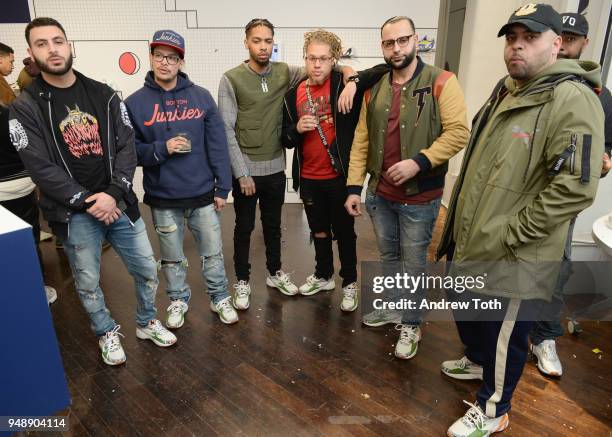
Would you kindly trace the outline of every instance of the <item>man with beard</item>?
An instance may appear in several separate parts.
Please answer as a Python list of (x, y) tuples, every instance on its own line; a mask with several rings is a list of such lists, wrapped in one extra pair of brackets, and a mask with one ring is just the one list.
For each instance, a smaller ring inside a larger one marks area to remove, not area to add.
[[(274, 26), (266, 19), (257, 18), (250, 21), (245, 28), (245, 47), (249, 52), (249, 59), (224, 74), (219, 84), (218, 103), (224, 121), (234, 179), (233, 184), (234, 209), (236, 218), (234, 232), (234, 263), (237, 281), (234, 287), (236, 291), (233, 301), (235, 308), (245, 310), (249, 307), (251, 290), (249, 282), (251, 266), (249, 262), (250, 239), (254, 226), (258, 199), (266, 249), (267, 285), (276, 288), (285, 295), (292, 296), (298, 294), (298, 289), (281, 267), (281, 215), (286, 186), (284, 150), (281, 143), (283, 97), (291, 85), (295, 85), (304, 76), (301, 67), (291, 67), (283, 62), (270, 62), (274, 41)], [(357, 86), (353, 83), (344, 90), (348, 93), (341, 95), (341, 110), (348, 110), (353, 101), (346, 104), (345, 97), (351, 90), (354, 95)], [(350, 67), (342, 67), (343, 75), (347, 77), (355, 73)]]
[[(465, 102), (458, 81), (452, 73), (425, 64), (417, 54), (418, 37), (412, 20), (404, 16), (395, 16), (386, 21), (381, 28), (383, 58), (393, 69), (366, 93), (352, 146), (347, 184), (349, 194), (344, 205), (351, 216), (361, 216), (360, 194), (367, 172), (370, 176), (366, 197), (366, 208), (372, 221), (384, 270), (392, 270), (404, 265), (417, 277), (425, 268), (428, 248), (441, 201), (448, 160), (465, 146), (468, 136)], [(364, 315), (363, 323), (369, 326), (379, 326), (389, 323), (399, 323), (395, 328), (401, 331), (395, 350), (396, 358), (409, 359), (416, 355), (421, 337), (420, 325), (422, 318), (422, 310), (393, 311), (378, 309)], [(425, 291), (421, 288), (411, 296), (419, 302)]]
[(110, 366), (125, 363), (126, 357), (119, 338), (119, 325), (110, 317), (99, 282), (102, 239), (106, 238), (122, 259), (135, 282), (137, 303), (136, 336), (141, 339), (149, 339), (162, 348), (176, 343), (176, 337), (156, 319), (155, 297), (158, 284), (157, 266), (138, 207), (138, 201), (132, 189), (132, 180), (136, 165), (133, 130), (125, 106), (116, 93), (106, 85), (88, 78), (72, 69), (71, 47), (61, 24), (52, 18), (39, 17), (27, 25), (25, 33), (29, 54), (39, 66), (41, 74), (14, 102), (10, 110), (10, 132), (12, 141), (32, 178), (41, 191), (41, 209), (53, 232), (62, 238), (80, 300), (91, 321), (91, 326), (98, 339), (103, 361)]
[(144, 202), (150, 206), (154, 225), (160, 240), (161, 264), (167, 286), (167, 294), (171, 302), (167, 310), (166, 327), (176, 329), (183, 325), (192, 291), (186, 281), (188, 263), (183, 251), (185, 221), (196, 241), (201, 264), (201, 272), (207, 286), (211, 310), (218, 314), (222, 323), (231, 324), (239, 320), (228, 291), (222, 250), (221, 225), (218, 212), (224, 207), (231, 187), (231, 174), (227, 143), (222, 121), (213, 98), (207, 90), (194, 84), (182, 70), (184, 64), (185, 44), (182, 36), (173, 30), (160, 30), (154, 34), (150, 47), (150, 59), (151, 71), (147, 74), (144, 86), (125, 100), (135, 131), (138, 162), (143, 168)]
[[(571, 218), (591, 204), (597, 190), (603, 150), (603, 110), (592, 88), (601, 87), (601, 70), (595, 62), (557, 59), (561, 44), (562, 19), (549, 4), (528, 4), (516, 10), (498, 33), (498, 37), (505, 36), (504, 58), (509, 75), (499, 81), (491, 96), (475, 118), (471, 137), (466, 149), (462, 167), (449, 204), (445, 226), (437, 252), (438, 259), (445, 255), (453, 264), (487, 262), (489, 266), (507, 268), (508, 264), (521, 267), (511, 284), (490, 276), (482, 290), (474, 288), (468, 294), (489, 299), (493, 296), (503, 307), (497, 312), (486, 311), (467, 321), (456, 316), (456, 323), (466, 354), (462, 359), (442, 362), (441, 371), (448, 376), (460, 380), (483, 380), (475, 399), (464, 416), (453, 423), (446, 434), (453, 437), (486, 436), (507, 429), (512, 396), (521, 376), (527, 356), (531, 308), (552, 291), (547, 281), (539, 287), (537, 274), (546, 274), (546, 266), (561, 261)], [(524, 271), (530, 280), (521, 282)]]
[[(562, 336), (564, 331), (559, 320), (563, 304), (562, 298), (558, 296), (553, 296), (552, 312), (543, 320), (535, 321), (530, 335), (531, 343), (531, 350), (537, 362), (537, 367), (543, 375), (562, 377), (562, 365), (556, 350), (556, 338)], [(565, 13), (561, 14), (563, 26), (561, 35), (562, 41), (558, 56), (561, 59), (579, 59), (589, 43), (588, 33), (589, 27), (587, 20), (583, 15), (576, 13)], [(602, 85), (599, 97), (605, 116), (604, 128), (605, 150), (603, 158), (601, 177), (605, 177), (612, 166), (610, 155), (612, 148), (612, 97), (609, 90)], [(577, 216), (570, 221), (567, 238), (563, 255), (564, 271), (560, 284), (560, 294), (567, 278), (572, 247), (573, 231)]]

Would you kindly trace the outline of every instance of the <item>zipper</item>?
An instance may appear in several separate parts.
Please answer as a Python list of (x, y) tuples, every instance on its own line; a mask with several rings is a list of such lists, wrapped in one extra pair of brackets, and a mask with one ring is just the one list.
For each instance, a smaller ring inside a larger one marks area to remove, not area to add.
[(56, 139), (55, 132), (53, 125), (52, 117), (51, 98), (51, 94), (49, 91), (48, 101), (49, 119), (49, 123), (54, 142), (55, 145), (61, 160), (66, 170), (71, 178), (74, 179), (74, 178), (67, 165), (62, 154)]
[(336, 148), (338, 156), (340, 162), (341, 170), (343, 174), (345, 179), (347, 179), (347, 175), (345, 173), (344, 166), (339, 148), (339, 145), (337, 131), (337, 97), (339, 93), (340, 85), (341, 82), (338, 82), (337, 88), (336, 91), (336, 102), (334, 106), (334, 125), (335, 137)]
[(117, 93), (113, 93), (109, 99), (107, 103), (107, 142), (108, 146), (109, 162), (110, 178), (112, 179), (113, 174), (112, 163), (112, 159), (113, 159), (111, 150), (110, 133), (110, 103), (113, 98), (116, 94)]
[(575, 153), (577, 146), (576, 147), (577, 141), (577, 134), (574, 133), (571, 135), (570, 146), (571, 153), (570, 158), (570, 174), (574, 176), (575, 164)]

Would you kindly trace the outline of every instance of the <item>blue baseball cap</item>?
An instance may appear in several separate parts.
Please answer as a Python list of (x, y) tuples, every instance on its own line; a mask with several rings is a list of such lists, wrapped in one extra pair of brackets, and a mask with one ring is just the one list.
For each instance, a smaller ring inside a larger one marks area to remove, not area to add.
[(184, 57), (185, 49), (185, 44), (184, 39), (181, 35), (176, 32), (172, 30), (160, 30), (156, 31), (150, 44), (151, 48), (158, 46), (164, 46), (169, 47), (175, 49), (178, 53), (181, 59), (185, 58)]

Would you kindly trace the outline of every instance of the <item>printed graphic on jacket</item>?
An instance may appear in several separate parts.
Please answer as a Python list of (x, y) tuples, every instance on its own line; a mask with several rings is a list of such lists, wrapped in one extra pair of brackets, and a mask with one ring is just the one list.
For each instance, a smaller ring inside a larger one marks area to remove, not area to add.
[(150, 118), (146, 121), (143, 122), (144, 126), (151, 126), (157, 123), (173, 122), (177, 121), (199, 119), (203, 118), (205, 114), (205, 111), (199, 108), (188, 108), (188, 99), (169, 100), (164, 101), (163, 105), (156, 103), (153, 108), (153, 112)]
[(74, 109), (66, 107), (68, 114), (59, 124), (59, 129), (71, 155), (75, 158), (80, 159), (81, 157), (93, 155), (102, 156), (103, 152), (99, 131), (99, 127), (97, 119), (92, 115), (79, 109), (77, 104)]

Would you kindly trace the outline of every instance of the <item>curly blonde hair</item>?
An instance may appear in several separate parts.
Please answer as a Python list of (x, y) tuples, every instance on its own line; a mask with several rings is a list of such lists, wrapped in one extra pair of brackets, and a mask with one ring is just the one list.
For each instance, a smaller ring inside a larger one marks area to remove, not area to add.
[(334, 59), (339, 60), (342, 54), (342, 42), (340, 38), (335, 34), (331, 32), (327, 31), (323, 29), (318, 29), (304, 33), (304, 39), (303, 54), (305, 57), (309, 45), (313, 42), (323, 43), (329, 45), (332, 56)]

